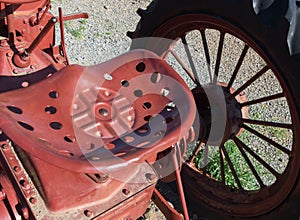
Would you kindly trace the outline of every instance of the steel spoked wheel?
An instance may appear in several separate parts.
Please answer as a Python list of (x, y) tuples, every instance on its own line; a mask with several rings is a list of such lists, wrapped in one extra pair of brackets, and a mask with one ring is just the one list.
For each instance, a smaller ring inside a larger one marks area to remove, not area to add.
[[(182, 76), (190, 87), (194, 95), (200, 117), (200, 125), (199, 138), (188, 146), (186, 155), (187, 159), (183, 167), (182, 174), (186, 192), (193, 202), (199, 202), (208, 208), (212, 208), (220, 213), (232, 216), (251, 217), (261, 215), (270, 211), (279, 206), (288, 196), (297, 180), (299, 169), (299, 141), (297, 136), (299, 129), (296, 108), (288, 88), (276, 66), (254, 40), (246, 35), (243, 31), (220, 18), (208, 15), (194, 14), (185, 14), (168, 20), (157, 28), (152, 35), (176, 40), (162, 55)], [(223, 125), (213, 126), (215, 122), (223, 119), (213, 117), (213, 111), (222, 116), (224, 121)], [(214, 89), (224, 91), (221, 95), (223, 103), (212, 101), (220, 98), (220, 92), (205, 93)], [(211, 133), (216, 131), (223, 134), (211, 137)]]

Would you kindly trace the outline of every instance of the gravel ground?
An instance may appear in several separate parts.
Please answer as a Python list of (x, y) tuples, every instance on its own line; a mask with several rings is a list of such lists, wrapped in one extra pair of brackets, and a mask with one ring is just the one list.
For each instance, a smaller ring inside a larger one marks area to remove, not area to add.
[(150, 0), (118, 0), (117, 2), (108, 0), (87, 0), (83, 1), (77, 0), (54, 0), (52, 4), (52, 12), (56, 14), (58, 13), (57, 7), (62, 7), (64, 14), (69, 14), (82, 12), (86, 12), (89, 14), (89, 18), (85, 21), (79, 20), (66, 22), (66, 38), (67, 50), (71, 63), (75, 63), (83, 65), (91, 65), (101, 63), (125, 52), (128, 51), (131, 40), (126, 36), (126, 32), (130, 30), (134, 30), (137, 23), (138, 23), (139, 17), (136, 13), (136, 11), (139, 7), (144, 8), (149, 4)]

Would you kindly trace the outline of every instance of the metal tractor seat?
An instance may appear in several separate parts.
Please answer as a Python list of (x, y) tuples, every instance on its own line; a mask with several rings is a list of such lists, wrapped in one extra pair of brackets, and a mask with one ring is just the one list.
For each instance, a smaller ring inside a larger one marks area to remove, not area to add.
[(192, 95), (188, 87), (178, 74), (162, 59), (151, 52), (143, 50), (135, 50), (122, 55), (107, 62), (98, 65), (86, 67), (77, 65), (70, 65), (53, 74), (49, 74), (44, 80), (31, 85), (25, 81), (21, 83), (24, 88), (6, 92), (0, 93), (0, 127), (10, 140), (27, 152), (51, 164), (74, 171), (87, 173), (112, 171), (126, 166), (153, 158), (157, 153), (163, 151), (187, 136), (194, 120), (196, 110)]

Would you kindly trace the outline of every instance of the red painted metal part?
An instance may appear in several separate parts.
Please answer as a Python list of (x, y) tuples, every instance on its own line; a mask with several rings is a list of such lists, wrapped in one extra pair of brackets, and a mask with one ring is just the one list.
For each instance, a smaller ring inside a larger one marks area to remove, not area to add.
[[(124, 171), (127, 175), (125, 181), (121, 181), (108, 177), (105, 182), (97, 183), (83, 173), (72, 172), (48, 164), (34, 157), (30, 157), (21, 151), (16, 153), (11, 145), (7, 142), (1, 142), (2, 146), (1, 152), (3, 168), (5, 172), (1, 177), (2, 192), (5, 193), (5, 198), (10, 203), (4, 202), (3, 215), (12, 216), (10, 209), (13, 211), (16, 218), (20, 218), (20, 215), (28, 215), (28, 218), (45, 219), (81, 219), (87, 217), (91, 218), (96, 217), (100, 219), (110, 219), (116, 215), (133, 219), (141, 216), (147, 207), (157, 180), (155, 173), (151, 167), (145, 164), (135, 168), (134, 170)], [(148, 175), (155, 176), (150, 182)], [(26, 161), (24, 167), (19, 161)], [(9, 179), (6, 174), (11, 174)], [(134, 208), (135, 212), (129, 211)], [(128, 210), (123, 208), (128, 206)], [(9, 214), (4, 212), (10, 211)]]
[[(196, 110), (191, 92), (179, 75), (162, 59), (151, 52), (140, 50), (130, 52), (105, 63), (89, 67), (69, 64), (65, 47), (63, 21), (89, 17), (85, 13), (66, 16), (59, 9), (59, 17), (55, 17), (49, 12), (50, 0), (30, 0), (16, 1), (0, 0), (0, 41), (0, 146), (0, 217), (6, 219), (135, 219), (142, 215), (146, 209), (151, 198), (158, 177), (152, 166), (158, 160), (157, 155), (174, 145), (190, 138), (190, 128), (193, 122)], [(59, 21), (61, 32), (61, 45), (55, 45), (54, 24)]]

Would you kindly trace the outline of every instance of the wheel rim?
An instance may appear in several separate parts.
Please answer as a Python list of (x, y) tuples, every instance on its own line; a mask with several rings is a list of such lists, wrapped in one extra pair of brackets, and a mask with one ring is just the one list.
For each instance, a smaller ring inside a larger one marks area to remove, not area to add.
[[(249, 107), (249, 118), (240, 118), (238, 123), (243, 131), (222, 141), (219, 147), (214, 148), (214, 156), (210, 155), (211, 147), (202, 143), (207, 141), (200, 140), (190, 147), (187, 161), (184, 165), (182, 174), (187, 191), (194, 198), (222, 213), (237, 216), (256, 216), (267, 212), (278, 206), (289, 194), (296, 180), (299, 169), (299, 158), (294, 156), (299, 154), (297, 133), (299, 132), (295, 107), (290, 94), (278, 70), (258, 44), (241, 30), (221, 19), (212, 16), (197, 14), (176, 16), (161, 25), (152, 36), (177, 40), (163, 55), (174, 68), (186, 75), (187, 82), (193, 88), (198, 87), (202, 84), (197, 66), (202, 61), (196, 60), (194, 55), (201, 55), (199, 48), (191, 39), (198, 34), (198, 42), (202, 47), (202, 60), (206, 64), (208, 84), (226, 83), (228, 89), (236, 87), (228, 99), (234, 99), (241, 93), (246, 92), (247, 100), (243, 103), (239, 102), (241, 108)], [(232, 52), (237, 54), (234, 63), (226, 59), (225, 50), (229, 41), (236, 42), (241, 45), (238, 53)], [(251, 70), (252, 65), (260, 66), (257, 70), (253, 70), (253, 75), (246, 79), (238, 79), (242, 75), (245, 63), (252, 55), (256, 56), (254, 64), (248, 65)], [(227, 76), (222, 76), (224, 70), (222, 66), (226, 61), (231, 63), (231, 72), (226, 68)], [(180, 43), (186, 59), (175, 52), (176, 48), (180, 50)], [(209, 44), (214, 42), (211, 38), (217, 39), (214, 50)], [(271, 89), (262, 89), (271, 82)], [(278, 110), (280, 114), (270, 115)], [(209, 38), (207, 33), (212, 34)], [(276, 82), (276, 86), (272, 85)]]

